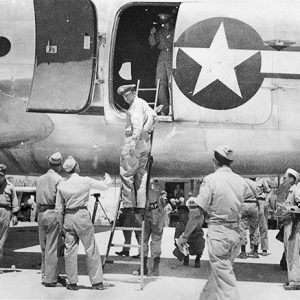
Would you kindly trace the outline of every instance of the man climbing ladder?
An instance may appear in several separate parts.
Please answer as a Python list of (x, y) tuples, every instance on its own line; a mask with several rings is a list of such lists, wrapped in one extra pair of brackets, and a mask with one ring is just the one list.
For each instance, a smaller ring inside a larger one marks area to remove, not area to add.
[(122, 198), (124, 207), (139, 208), (144, 208), (146, 201), (146, 180), (147, 176), (144, 176), (146, 172), (146, 166), (149, 156), (151, 148), (151, 132), (158, 121), (157, 113), (149, 106), (147, 102), (136, 95), (136, 84), (125, 85), (118, 88), (118, 94), (122, 95), (125, 101), (129, 104), (129, 108), (127, 112), (127, 121), (125, 129), (125, 144), (122, 150), (120, 160), (120, 174), (122, 182)]
[[(156, 112), (150, 107), (146, 101), (138, 97), (135, 84), (120, 86), (117, 91), (119, 95), (123, 96), (125, 101), (129, 104), (129, 108), (127, 112), (127, 121), (125, 129), (125, 144), (122, 150), (120, 160), (120, 176), (122, 181), (121, 194), (121, 200), (123, 205), (124, 221), (123, 226), (128, 227), (136, 227), (140, 226), (146, 203), (147, 169), (147, 164), (151, 149), (151, 133), (158, 120)], [(127, 230), (123, 231), (125, 239), (125, 244), (130, 244), (131, 236), (131, 232)], [(118, 255), (122, 255), (129, 256), (129, 248), (123, 248), (122, 252), (117, 252)], [(136, 232), (136, 237), (139, 244), (141, 243), (140, 236), (140, 232)]]

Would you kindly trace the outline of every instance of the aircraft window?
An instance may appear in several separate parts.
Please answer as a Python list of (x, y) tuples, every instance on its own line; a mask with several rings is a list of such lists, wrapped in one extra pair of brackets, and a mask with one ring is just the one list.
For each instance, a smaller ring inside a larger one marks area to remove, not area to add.
[[(174, 26), (175, 24), (179, 3), (173, 3), (161, 5), (153, 4), (134, 4), (127, 6), (119, 13), (116, 25), (114, 49), (112, 49), (113, 53), (111, 63), (112, 82), (111, 87), (111, 103), (117, 111), (125, 111), (128, 107), (127, 103), (116, 92), (120, 85), (136, 83), (139, 81), (139, 90), (138, 95), (149, 103), (153, 103), (155, 99), (155, 93), (158, 59), (160, 54), (160, 50), (156, 45), (152, 47), (149, 43), (149, 35), (152, 28), (156, 27), (157, 31), (164, 26), (160, 21), (161, 15), (173, 15)], [(169, 94), (170, 86), (167, 90), (167, 97), (172, 97)]]
[(2, 57), (8, 54), (11, 48), (11, 44), (9, 40), (8, 39), (4, 37), (0, 37), (0, 57)]

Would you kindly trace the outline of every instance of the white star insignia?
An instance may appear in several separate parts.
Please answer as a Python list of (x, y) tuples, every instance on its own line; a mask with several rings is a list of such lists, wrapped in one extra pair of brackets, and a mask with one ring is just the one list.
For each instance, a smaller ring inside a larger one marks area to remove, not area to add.
[(225, 32), (224, 26), (222, 21), (209, 48), (181, 47), (179, 48), (182, 50), (196, 62), (203, 67), (202, 68), (196, 83), (193, 93), (194, 95), (215, 81), (219, 80), (236, 94), (242, 98), (242, 97), (235, 70), (235, 67), (260, 51), (256, 50), (249, 50), (229, 49)]

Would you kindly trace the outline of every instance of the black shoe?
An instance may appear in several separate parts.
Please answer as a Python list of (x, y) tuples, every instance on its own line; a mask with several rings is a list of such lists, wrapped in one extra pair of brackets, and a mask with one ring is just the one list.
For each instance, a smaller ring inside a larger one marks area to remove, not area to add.
[(189, 256), (188, 255), (184, 257), (184, 260), (183, 265), (185, 266), (189, 266)]
[(92, 284), (92, 289), (95, 290), (104, 290), (104, 287), (102, 282), (96, 284)]
[(248, 256), (247, 256), (246, 252), (241, 252), (238, 257), (238, 258), (243, 259), (247, 259)]
[(300, 285), (294, 284), (285, 283), (283, 286), (284, 289), (287, 290), (300, 290)]
[(135, 255), (131, 256), (131, 257), (135, 259), (139, 259), (140, 258), (140, 254)]
[(65, 287), (67, 286), (67, 282), (66, 279), (58, 275), (57, 278), (57, 283), (61, 284), (64, 288)]
[(68, 290), (78, 290), (78, 288), (77, 284), (68, 284), (67, 287)]
[(128, 258), (129, 254), (129, 251), (123, 250), (119, 252), (115, 252), (115, 254), (117, 254), (119, 256), (127, 256)]
[(195, 268), (200, 268), (200, 260), (196, 259), (195, 262)]
[(51, 283), (47, 283), (45, 281), (43, 285), (46, 287), (56, 287), (57, 285), (57, 283), (55, 282)]

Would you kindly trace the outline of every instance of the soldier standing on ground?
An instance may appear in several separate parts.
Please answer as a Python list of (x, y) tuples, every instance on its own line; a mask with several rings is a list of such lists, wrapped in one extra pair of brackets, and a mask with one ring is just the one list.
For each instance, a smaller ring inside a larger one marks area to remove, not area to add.
[(111, 181), (110, 175), (105, 174), (105, 181), (96, 180), (89, 177), (83, 177), (79, 175), (80, 170), (78, 164), (71, 155), (66, 160), (63, 165), (64, 170), (68, 173), (68, 177), (59, 184), (56, 202), (56, 209), (58, 213), (58, 219), (60, 227), (65, 236), (65, 263), (67, 276), (69, 283), (66, 288), (74, 291), (78, 289), (77, 284), (78, 280), (77, 259), (79, 241), (83, 243), (87, 258), (87, 270), (92, 285), (92, 289), (103, 290), (103, 273), (101, 259), (95, 239), (94, 234), (94, 228), (92, 223), (90, 214), (87, 208), (90, 190), (92, 189), (107, 190)]
[(233, 263), (238, 254), (240, 248), (241, 242), (239, 223), (239, 216), (247, 188), (244, 178), (233, 172), (230, 167), (233, 160), (233, 152), (231, 148), (227, 146), (220, 146), (214, 152), (214, 162), (215, 172), (205, 177), (202, 183), (199, 194), (195, 200), (196, 205), (198, 205), (197, 209), (192, 210), (185, 232), (179, 239), (178, 244), (183, 246), (188, 240), (188, 238), (200, 221), (205, 212), (207, 213), (207, 219), (208, 227), (207, 240), (209, 257), (211, 268), (211, 274), (200, 296), (200, 300), (220, 299), (237, 300), (241, 299), (237, 288), (235, 275), (233, 269)]
[[(18, 200), (13, 184), (9, 182), (6, 178), (6, 172), (7, 168), (5, 164), (0, 164), (0, 261), (2, 261), (3, 256), (4, 244), (7, 238), (9, 229), (10, 221), (12, 221), (12, 225), (18, 225), (18, 219), (17, 215), (19, 210)], [(4, 273), (0, 269), (0, 274)]]
[(49, 166), (49, 170), (37, 180), (36, 193), (37, 207), (39, 231), (39, 239), (42, 257), (41, 271), (42, 279), (42, 284), (47, 287), (55, 287), (59, 283), (66, 287), (66, 280), (59, 276), (57, 250), (60, 236), (59, 233), (59, 226), (55, 210), (55, 206), (58, 183), (64, 179), (58, 174), (61, 170), (62, 156), (60, 152), (58, 152), (51, 155), (48, 160)]

